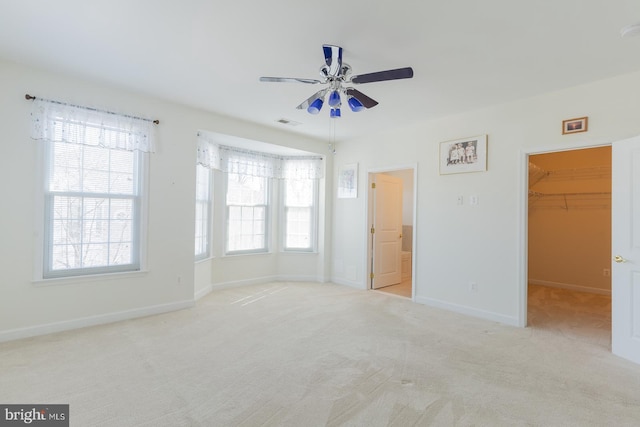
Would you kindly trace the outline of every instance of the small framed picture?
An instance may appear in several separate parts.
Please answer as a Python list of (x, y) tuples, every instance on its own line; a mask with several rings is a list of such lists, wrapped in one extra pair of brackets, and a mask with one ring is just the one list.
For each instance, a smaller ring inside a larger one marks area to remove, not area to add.
[(357, 198), (358, 176), (358, 163), (353, 163), (351, 164), (347, 164), (342, 166), (339, 171), (338, 184), (338, 189), (337, 198)]
[(586, 132), (588, 129), (588, 117), (580, 117), (582, 118), (577, 118), (565, 120), (562, 123), (562, 134), (569, 134), (573, 133)]
[(441, 175), (447, 174), (473, 172), (486, 171), (487, 159), (487, 134), (462, 139), (444, 142), (440, 143), (440, 166), (439, 170)]

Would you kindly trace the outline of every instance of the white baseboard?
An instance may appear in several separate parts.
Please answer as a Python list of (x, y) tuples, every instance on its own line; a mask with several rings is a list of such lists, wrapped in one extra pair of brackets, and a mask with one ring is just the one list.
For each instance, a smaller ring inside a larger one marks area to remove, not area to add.
[(279, 275), (277, 281), (298, 282), (321, 282), (317, 276), (297, 275), (281, 275), (280, 277)]
[(461, 305), (439, 300), (432, 298), (422, 297), (416, 295), (415, 300), (417, 302), (429, 306), (443, 309), (462, 314), (487, 320), (493, 321), (512, 326), (519, 326), (517, 317), (508, 316), (498, 313), (483, 310)]
[(194, 293), (194, 298), (196, 302), (213, 291), (213, 286), (214, 285), (210, 284)]
[(242, 280), (223, 282), (212, 284), (203, 289), (196, 294), (196, 300), (215, 290), (219, 290), (254, 285), (266, 284), (273, 282), (302, 282), (325, 283), (327, 281), (322, 277), (314, 276), (292, 275), (284, 275), (282, 276), (267, 276)]
[(195, 303), (192, 300), (184, 301), (153, 306), (112, 313), (46, 324), (0, 332), (0, 342), (3, 342), (59, 332), (121, 321), (136, 318), (159, 314), (193, 307)]
[(591, 293), (603, 295), (611, 295), (611, 290), (601, 289), (579, 285), (562, 283), (556, 282), (533, 279), (529, 279), (528, 283), (536, 285), (558, 288), (566, 289), (575, 291)]
[(361, 290), (365, 290), (367, 289), (366, 284), (359, 282), (348, 280), (346, 279), (333, 277), (331, 280), (331, 283), (347, 286), (357, 289)]
[(247, 286), (254, 285), (264, 284), (272, 282), (279, 281), (279, 278), (276, 276), (262, 276), (264, 277), (232, 281), (223, 282), (212, 284), (210, 285), (212, 291), (231, 288)]

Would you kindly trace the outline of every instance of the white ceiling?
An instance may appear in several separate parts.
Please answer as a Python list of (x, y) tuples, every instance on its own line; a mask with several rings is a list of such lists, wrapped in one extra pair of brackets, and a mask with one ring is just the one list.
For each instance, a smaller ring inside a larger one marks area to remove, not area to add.
[[(640, 38), (620, 38), (621, 27), (640, 21), (640, 3), (636, 0), (480, 0), (328, 0), (313, 2), (302, 0), (55, 0), (1, 0), (0, 5), (0, 57), (114, 85), (234, 117), (327, 140), (334, 134), (338, 141), (555, 90), (640, 69)], [(415, 75), (413, 79), (358, 85), (359, 90), (381, 103), (374, 108), (356, 114), (345, 108), (341, 119), (329, 119), (327, 108), (315, 117), (295, 107), (320, 88), (314, 85), (258, 82), (260, 76), (316, 78), (323, 61), (323, 43), (342, 45), (344, 62), (351, 64), (355, 75), (412, 65)], [(282, 118), (302, 123), (295, 128), (275, 122)]]

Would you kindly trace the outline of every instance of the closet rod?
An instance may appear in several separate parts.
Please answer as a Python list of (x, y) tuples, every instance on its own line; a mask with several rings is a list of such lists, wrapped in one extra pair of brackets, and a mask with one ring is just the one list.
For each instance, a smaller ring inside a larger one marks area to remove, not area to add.
[(546, 197), (579, 196), (586, 196), (607, 195), (611, 195), (611, 192), (592, 192), (570, 193), (556, 193), (552, 194), (546, 193), (542, 193), (533, 191), (529, 191), (529, 196), (542, 197)]
[(69, 106), (83, 109), (91, 111), (100, 112), (134, 119), (151, 122), (157, 125), (157, 124), (161, 123), (157, 119), (155, 120), (134, 116), (122, 114), (100, 109), (72, 104), (62, 102), (58, 101), (35, 97), (25, 93), (25, 100), (34, 100), (38, 99), (43, 101), (60, 105)]

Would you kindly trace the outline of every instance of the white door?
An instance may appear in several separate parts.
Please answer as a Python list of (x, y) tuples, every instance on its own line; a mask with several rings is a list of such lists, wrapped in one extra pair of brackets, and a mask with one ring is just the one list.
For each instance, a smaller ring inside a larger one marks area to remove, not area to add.
[(614, 262), (612, 262), (612, 353), (640, 364), (640, 136), (630, 139), (617, 142), (612, 145), (612, 255)]
[(384, 174), (378, 174), (374, 175), (375, 188), (373, 192), (374, 201), (373, 264), (372, 288), (375, 289), (400, 283), (402, 275), (401, 266), (402, 232), (402, 179)]

